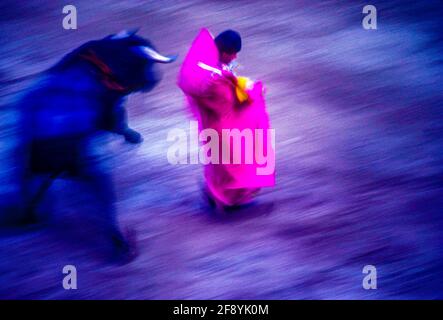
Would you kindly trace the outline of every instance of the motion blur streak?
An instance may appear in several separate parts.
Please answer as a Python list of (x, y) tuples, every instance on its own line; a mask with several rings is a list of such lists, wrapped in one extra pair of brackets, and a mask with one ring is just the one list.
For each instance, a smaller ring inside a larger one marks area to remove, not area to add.
[[(80, 186), (70, 180), (58, 179), (47, 194), (53, 210), (53, 218), (47, 227), (21, 228), (3, 227), (0, 231), (0, 298), (62, 299), (67, 298), (90, 299), (408, 299), (443, 298), (443, 195), (442, 191), (443, 171), (443, 60), (443, 5), (440, 0), (416, 1), (232, 1), (71, 1), (77, 8), (78, 30), (64, 30), (62, 24), (62, 5), (57, 2), (5, 0), (0, 3), (0, 204), (8, 203), (14, 193), (13, 150), (15, 143), (13, 102), (32, 81), (32, 75), (50, 67), (68, 52), (86, 42), (133, 27), (141, 27), (139, 33), (153, 41), (160, 52), (180, 53), (177, 63), (163, 69), (163, 80), (154, 91), (130, 96), (127, 106), (131, 126), (143, 134), (145, 142), (138, 146), (127, 144), (118, 136), (111, 139), (105, 161), (112, 161), (120, 227), (136, 229), (139, 257), (125, 266), (106, 265), (100, 257), (103, 242), (90, 219), (90, 199)], [(243, 38), (239, 73), (264, 81), (267, 88), (267, 102), (272, 124), (276, 131), (277, 185), (258, 195), (259, 201), (275, 203), (273, 211), (266, 215), (243, 214), (226, 219), (212, 218), (203, 206), (199, 186), (202, 171), (199, 165), (171, 166), (167, 160), (167, 133), (172, 128), (186, 129), (189, 119), (180, 90), (175, 84), (178, 69), (193, 38), (203, 26), (216, 33), (231, 28), (238, 30)], [(367, 4), (375, 5), (378, 15), (376, 31), (362, 29), (362, 8)], [(62, 269), (65, 265), (75, 265), (78, 273), (78, 290), (64, 290)], [(364, 290), (362, 285), (364, 265), (375, 265), (379, 281), (376, 290)]]

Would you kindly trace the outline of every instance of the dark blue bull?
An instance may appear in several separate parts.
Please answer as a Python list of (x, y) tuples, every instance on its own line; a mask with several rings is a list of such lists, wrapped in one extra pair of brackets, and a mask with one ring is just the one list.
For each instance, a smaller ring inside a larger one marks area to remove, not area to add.
[[(136, 91), (149, 91), (161, 80), (155, 64), (172, 62), (175, 58), (160, 55), (149, 41), (131, 33), (120, 33), (100, 40), (88, 42), (67, 55), (53, 67), (46, 71), (21, 101), (19, 105), (22, 112), (20, 135), (22, 139), (18, 153), (22, 160), (22, 170), (18, 177), (22, 182), (22, 207), (19, 211), (24, 222), (39, 221), (39, 203), (52, 181), (61, 174), (79, 178), (88, 185), (89, 193), (93, 193), (98, 203), (97, 211), (100, 216), (101, 226), (113, 244), (114, 252), (121, 256), (127, 256), (131, 251), (130, 246), (118, 227), (114, 205), (114, 192), (110, 172), (103, 168), (103, 163), (94, 153), (94, 138), (100, 132), (109, 131), (123, 135), (128, 142), (135, 143), (141, 142), (142, 138), (140, 134), (129, 128), (123, 103), (126, 96)], [(33, 177), (44, 174), (47, 179), (36, 188), (32, 185)]]

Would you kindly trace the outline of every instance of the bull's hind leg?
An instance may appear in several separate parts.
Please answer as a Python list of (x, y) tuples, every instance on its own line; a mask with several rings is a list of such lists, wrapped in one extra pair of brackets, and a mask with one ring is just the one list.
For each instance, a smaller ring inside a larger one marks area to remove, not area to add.
[[(45, 217), (38, 213), (39, 206), (41, 205), (43, 200), (49, 189), (57, 178), (63, 171), (57, 171), (47, 176), (45, 176), (42, 180), (35, 177), (31, 177), (27, 179), (25, 190), (26, 195), (25, 200), (24, 214), (20, 222), (21, 224), (25, 225), (42, 223), (49, 219), (50, 212), (46, 213)], [(47, 210), (49, 208), (44, 208)]]

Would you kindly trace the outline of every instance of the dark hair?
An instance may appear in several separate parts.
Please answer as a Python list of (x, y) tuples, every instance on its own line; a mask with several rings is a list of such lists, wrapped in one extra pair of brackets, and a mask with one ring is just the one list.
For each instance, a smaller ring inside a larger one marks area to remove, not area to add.
[(242, 46), (241, 38), (239, 33), (233, 30), (226, 30), (221, 33), (215, 38), (215, 42), (219, 52), (224, 52), (229, 54), (236, 53), (240, 51)]

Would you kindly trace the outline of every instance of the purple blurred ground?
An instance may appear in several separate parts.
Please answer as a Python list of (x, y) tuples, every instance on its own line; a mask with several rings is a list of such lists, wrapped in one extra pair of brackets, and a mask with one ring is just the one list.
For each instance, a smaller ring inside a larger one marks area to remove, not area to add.
[[(379, 9), (378, 30), (366, 31), (361, 26), (363, 1), (222, 1), (78, 1), (72, 1), (78, 8), (79, 29), (68, 31), (62, 28), (62, 4), (37, 1), (7, 1), (0, 3), (0, 81), (12, 79), (48, 68), (63, 55), (84, 42), (130, 27), (141, 26), (141, 34), (151, 39), (162, 53), (180, 53), (179, 63), (163, 67), (164, 79), (152, 93), (130, 96), (128, 105), (131, 124), (145, 135), (145, 143), (137, 148), (126, 144), (116, 137), (112, 144), (118, 200), (119, 218), (122, 226), (136, 228), (140, 255), (134, 262), (120, 267), (104, 264), (100, 254), (101, 242), (88, 220), (87, 197), (72, 182), (57, 181), (52, 193), (57, 213), (54, 223), (46, 229), (27, 230), (2, 230), (0, 236), (0, 298), (66, 299), (384, 299), (443, 298), (442, 184), (443, 166), (442, 4), (438, 1), (371, 1)], [(204, 25), (216, 33), (228, 28), (237, 29), (243, 36), (244, 48), (240, 54), (241, 73), (265, 81), (268, 93), (268, 105), (277, 139), (277, 186), (262, 193), (259, 200), (276, 202), (274, 210), (270, 215), (241, 217), (226, 221), (212, 219), (200, 206), (199, 184), (202, 168), (194, 165), (171, 166), (166, 159), (168, 130), (176, 127), (187, 129), (188, 115), (183, 106), (183, 96), (174, 83), (179, 66), (194, 36)], [(1, 87), (0, 134), (3, 142), (8, 135), (8, 119), (14, 116), (6, 106), (13, 100), (10, 93), (22, 90), (26, 82)], [(77, 265), (79, 290), (65, 291), (62, 286), (62, 267), (67, 264)], [(368, 264), (376, 265), (378, 273), (378, 290), (367, 291), (362, 288), (362, 267)], [(0, 189), (7, 189), (8, 144), (1, 144), (0, 152)]]

